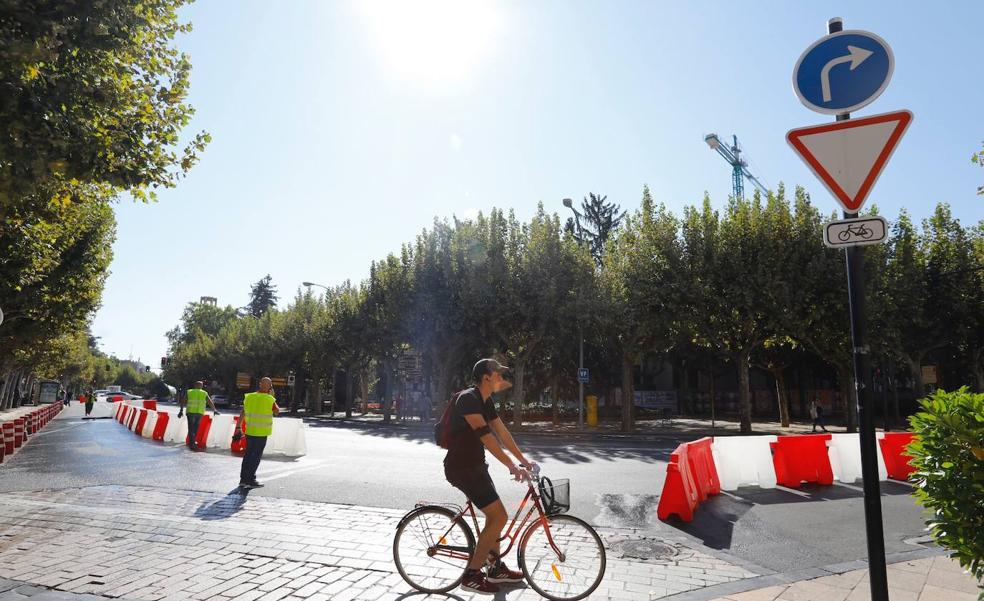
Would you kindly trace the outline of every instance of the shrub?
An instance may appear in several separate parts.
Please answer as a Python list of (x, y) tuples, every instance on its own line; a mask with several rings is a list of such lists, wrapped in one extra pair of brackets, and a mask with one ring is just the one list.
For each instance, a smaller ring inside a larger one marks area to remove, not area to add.
[(963, 388), (953, 392), (938, 391), (931, 396), (920, 401), (922, 411), (911, 417), (910, 421), (916, 436), (909, 448), (916, 471), (909, 477), (916, 487), (916, 496), (933, 515), (927, 522), (938, 544), (950, 550), (955, 558), (978, 579), (984, 578), (984, 394), (973, 394)]

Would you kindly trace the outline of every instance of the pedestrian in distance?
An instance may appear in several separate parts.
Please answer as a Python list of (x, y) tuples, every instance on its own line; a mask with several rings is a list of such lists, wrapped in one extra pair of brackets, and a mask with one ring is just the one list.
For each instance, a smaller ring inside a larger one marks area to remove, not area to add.
[[(514, 583), (523, 581), (523, 573), (507, 568), (499, 554), (499, 540), (508, 518), (506, 511), (489, 474), (489, 467), (485, 460), (486, 449), (507, 468), (516, 481), (525, 481), (533, 464), (528, 462), (497, 413), (492, 395), (509, 389), (513, 384), (502, 377), (509, 370), (494, 359), (486, 358), (478, 361), (473, 368), (473, 387), (461, 391), (452, 398), (448, 423), (448, 451), (444, 461), (445, 476), (449, 483), (460, 490), (485, 515), (485, 526), (481, 531), (472, 557), (466, 569), (460, 585), (463, 590), (488, 595), (498, 592), (500, 583)], [(518, 461), (518, 465), (506, 454), (507, 449)]]
[(274, 415), (280, 414), (280, 409), (273, 394), (272, 380), (268, 377), (264, 377), (260, 380), (258, 391), (246, 394), (244, 399), (239, 421), (239, 426), (233, 440), (241, 440), (244, 431), (246, 438), (246, 448), (241, 467), (239, 488), (246, 490), (264, 486), (256, 480), (256, 473), (268, 438), (272, 433)]
[(812, 420), (812, 432), (816, 432), (818, 424), (824, 432), (829, 432), (825, 427), (823, 419), (823, 407), (818, 403), (817, 399), (813, 399), (810, 403), (809, 408), (809, 413)]
[(87, 389), (82, 396), (80, 400), (83, 400), (85, 407), (85, 416), (90, 416), (93, 406), (95, 400), (95, 396), (92, 389)]
[(187, 413), (188, 425), (188, 439), (187, 446), (192, 450), (197, 450), (197, 436), (202, 417), (205, 413), (206, 409), (206, 404), (211, 405), (214, 415), (220, 415), (213, 402), (209, 394), (202, 387), (204, 382), (200, 381), (196, 381), (193, 388), (187, 391), (183, 400), (179, 400), (179, 406), (178, 419), (182, 417), (183, 413)]

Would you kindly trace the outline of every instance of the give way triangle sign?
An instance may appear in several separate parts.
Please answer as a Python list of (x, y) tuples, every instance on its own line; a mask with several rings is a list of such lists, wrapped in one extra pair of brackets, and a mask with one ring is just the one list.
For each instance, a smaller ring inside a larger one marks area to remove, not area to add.
[(912, 120), (913, 116), (910, 111), (905, 110), (858, 119), (845, 120), (826, 124), (790, 130), (786, 137), (788, 142), (848, 213), (856, 213), (860, 209)]

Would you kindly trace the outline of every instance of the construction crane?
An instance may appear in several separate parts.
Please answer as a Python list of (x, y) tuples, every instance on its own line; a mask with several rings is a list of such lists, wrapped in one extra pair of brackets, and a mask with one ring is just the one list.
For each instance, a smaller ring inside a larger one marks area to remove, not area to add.
[(716, 133), (711, 133), (704, 137), (705, 142), (731, 165), (733, 170), (733, 192), (735, 200), (742, 200), (744, 196), (744, 178), (748, 179), (761, 193), (767, 195), (769, 190), (748, 170), (747, 162), (741, 158), (741, 151), (736, 135), (733, 136), (733, 145), (729, 147), (721, 142)]

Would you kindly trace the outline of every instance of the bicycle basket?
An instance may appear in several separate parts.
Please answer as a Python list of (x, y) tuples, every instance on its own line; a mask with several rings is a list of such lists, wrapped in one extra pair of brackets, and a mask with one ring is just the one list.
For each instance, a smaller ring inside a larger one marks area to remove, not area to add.
[(553, 481), (545, 477), (540, 480), (539, 486), (541, 502), (543, 506), (544, 512), (548, 515), (555, 515), (567, 512), (570, 508), (570, 484), (568, 479), (560, 479)]

